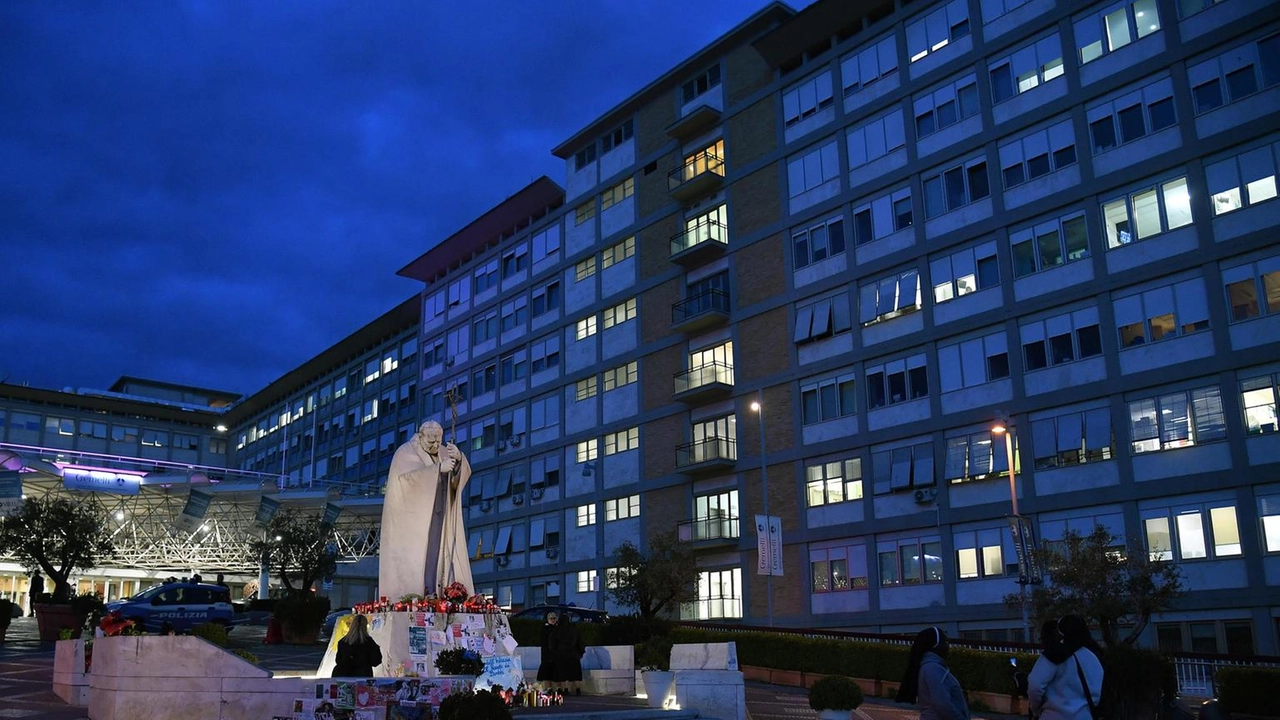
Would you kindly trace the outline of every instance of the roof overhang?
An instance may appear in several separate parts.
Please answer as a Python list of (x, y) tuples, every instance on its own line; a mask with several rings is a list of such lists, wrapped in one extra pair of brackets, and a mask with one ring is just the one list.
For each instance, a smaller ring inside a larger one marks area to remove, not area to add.
[(777, 68), (816, 44), (832, 37), (838, 30), (863, 17), (875, 17), (891, 14), (894, 8), (894, 0), (818, 0), (792, 18), (754, 41), (753, 46), (772, 67)]

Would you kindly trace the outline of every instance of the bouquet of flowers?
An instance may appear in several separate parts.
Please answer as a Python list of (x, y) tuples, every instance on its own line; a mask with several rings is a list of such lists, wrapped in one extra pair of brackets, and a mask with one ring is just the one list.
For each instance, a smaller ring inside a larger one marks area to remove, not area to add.
[(454, 582), (443, 590), (442, 594), (444, 598), (451, 602), (460, 603), (467, 601), (471, 594), (466, 587), (459, 582)]
[(455, 647), (440, 651), (435, 658), (434, 665), (439, 672), (444, 675), (480, 675), (484, 668), (484, 662), (476, 652), (459, 647)]

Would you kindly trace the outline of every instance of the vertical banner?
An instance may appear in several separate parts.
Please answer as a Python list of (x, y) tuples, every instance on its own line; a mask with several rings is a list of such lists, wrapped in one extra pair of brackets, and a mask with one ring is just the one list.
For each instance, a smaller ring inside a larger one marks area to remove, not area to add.
[(255, 519), (255, 523), (263, 528), (268, 525), (274, 517), (281, 503), (277, 500), (265, 496), (261, 498), (260, 503)]
[(16, 513), (21, 509), (22, 501), (22, 481), (18, 470), (0, 471), (0, 517), (6, 517)]
[(770, 560), (769, 575), (783, 576), (781, 524), (781, 517), (769, 515), (767, 519), (768, 523), (769, 553)]
[(755, 519), (757, 539), (757, 574), (783, 576), (782, 555), (781, 521), (779, 516), (756, 515)]
[(326, 503), (325, 510), (321, 522), (322, 524), (332, 526), (336, 524), (336, 522), (343, 508), (335, 503)]
[(770, 556), (769, 545), (768, 524), (766, 516), (762, 515), (755, 515), (755, 521), (757, 541), (757, 575), (766, 575), (770, 574)]
[(195, 490), (190, 490), (186, 504), (182, 512), (176, 519), (174, 524), (177, 529), (187, 532), (193, 532), (201, 526), (212, 499), (210, 494)]
[(1009, 517), (1011, 535), (1013, 540), (1018, 561), (1019, 569), (1018, 583), (1023, 585), (1030, 584), (1041, 584), (1043, 580), (1043, 572), (1038, 555), (1038, 549), (1032, 528), (1028, 519), (1020, 515)]

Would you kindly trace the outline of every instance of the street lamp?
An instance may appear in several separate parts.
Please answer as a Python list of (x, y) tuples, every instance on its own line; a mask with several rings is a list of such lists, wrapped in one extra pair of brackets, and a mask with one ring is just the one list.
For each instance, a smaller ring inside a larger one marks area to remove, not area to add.
[[(1010, 495), (1012, 507), (1012, 514), (1019, 531), (1018, 541), (1026, 553), (1030, 551), (1025, 542), (1021, 517), (1019, 511), (1016, 483), (1013, 445), (1016, 437), (1011, 419), (1001, 419), (992, 428), (992, 433), (1004, 436), (1005, 443)], [(1031, 643), (1030, 627), (1026, 602), (1026, 587), (1029, 577), (1019, 577), (1021, 618), (1024, 632), (1024, 642)]]
[[(763, 506), (766, 526), (765, 531), (768, 538), (770, 518), (765, 439), (765, 433), (762, 402), (763, 398), (762, 389), (757, 392), (757, 399), (751, 403), (750, 408), (757, 414), (760, 442)], [(766, 576), (767, 622), (769, 627), (773, 627), (772, 576), (772, 558), (768, 558), (769, 570)], [(771, 548), (771, 540), (767, 540), (764, 547)]]

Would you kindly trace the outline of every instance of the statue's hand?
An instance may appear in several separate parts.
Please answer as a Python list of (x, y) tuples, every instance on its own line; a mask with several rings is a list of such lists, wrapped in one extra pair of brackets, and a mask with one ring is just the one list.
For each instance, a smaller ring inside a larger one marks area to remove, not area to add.
[(448, 458), (456, 462), (461, 459), (461, 450), (453, 443), (447, 443), (445, 446), (445, 452)]
[(452, 472), (456, 464), (454, 460), (450, 457), (446, 457), (440, 461), (440, 473), (447, 473)]

